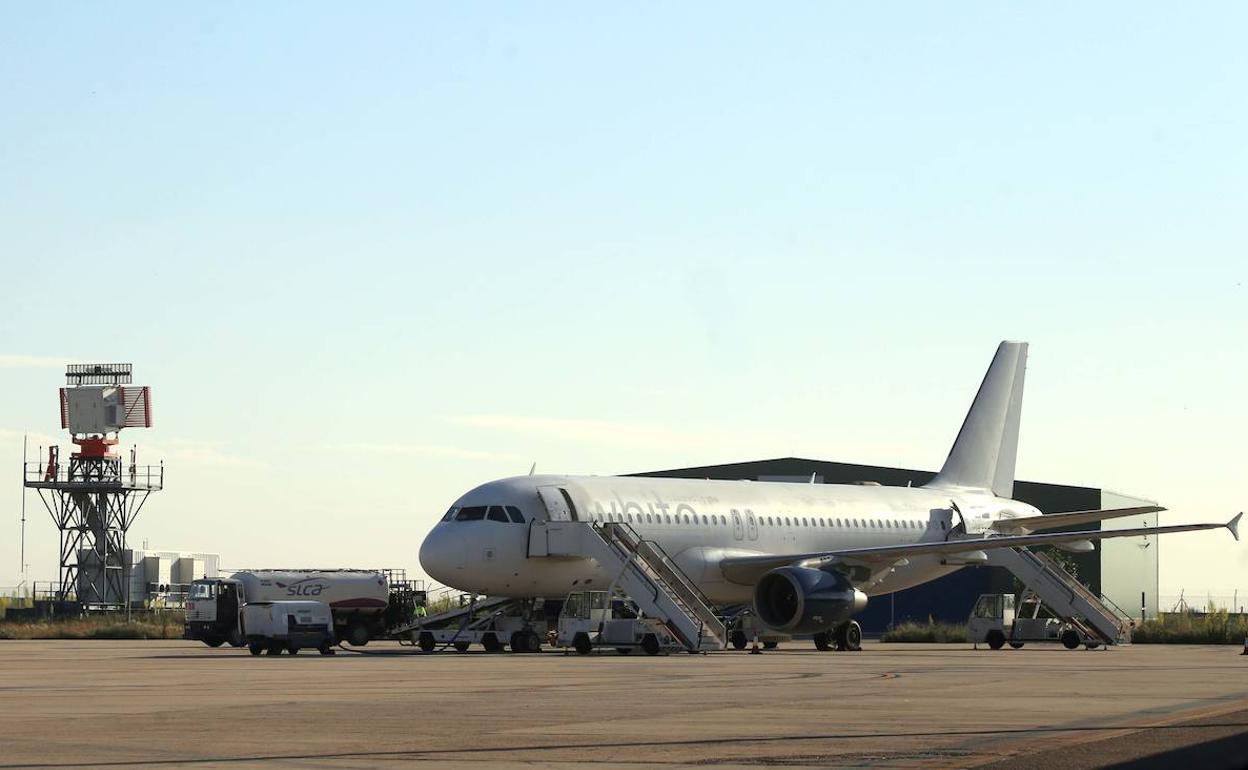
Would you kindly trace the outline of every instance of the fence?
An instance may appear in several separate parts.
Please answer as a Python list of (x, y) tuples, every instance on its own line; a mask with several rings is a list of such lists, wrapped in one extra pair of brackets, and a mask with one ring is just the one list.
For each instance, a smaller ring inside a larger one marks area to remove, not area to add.
[(1179, 594), (1159, 595), (1158, 610), (1164, 613), (1191, 612), (1199, 613), (1218, 610), (1225, 610), (1232, 613), (1243, 614), (1248, 606), (1248, 589), (1243, 590), (1193, 591), (1182, 589)]

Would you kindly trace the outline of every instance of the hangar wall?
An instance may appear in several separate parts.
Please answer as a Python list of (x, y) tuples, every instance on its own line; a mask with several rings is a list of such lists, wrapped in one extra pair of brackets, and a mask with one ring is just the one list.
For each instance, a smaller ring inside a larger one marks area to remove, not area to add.
[[(881, 632), (891, 625), (908, 620), (925, 621), (929, 618), (950, 623), (965, 623), (974, 602), (980, 593), (1008, 593), (1020, 590), (1011, 574), (1000, 567), (969, 567), (932, 582), (886, 596), (874, 598), (857, 618), (866, 632)], [(631, 474), (638, 476), (808, 482), (813, 474), (817, 483), (845, 484), (871, 480), (889, 486), (924, 485), (936, 474), (930, 471), (842, 463), (800, 458), (775, 459)], [(1138, 617), (1140, 592), (1150, 597), (1149, 612), (1156, 613), (1157, 575), (1157, 545), (1140, 546), (1141, 537), (1102, 542), (1092, 554), (1060, 554), (1076, 566), (1077, 578), (1097, 594), (1105, 593), (1125, 611)], [(1094, 488), (1021, 481), (1015, 483), (1015, 498), (1033, 505), (1046, 514), (1146, 504), (1150, 503)], [(1109, 522), (1106, 526), (1140, 526), (1141, 516)], [(1100, 525), (1094, 524), (1076, 529), (1097, 530)], [(1153, 513), (1149, 523), (1157, 523)]]

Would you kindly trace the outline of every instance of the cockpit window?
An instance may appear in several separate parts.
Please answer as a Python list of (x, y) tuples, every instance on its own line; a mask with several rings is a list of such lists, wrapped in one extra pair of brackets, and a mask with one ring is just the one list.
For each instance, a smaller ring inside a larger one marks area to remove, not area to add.
[(441, 520), (441, 521), (445, 522), (453, 520), (455, 516), (459, 509), (458, 507), (451, 507)]
[(461, 508), (455, 517), (455, 521), (461, 522), (466, 521), (476, 521), (485, 519), (487, 510), (487, 506), (473, 506)]
[(506, 511), (512, 522), (517, 523), (524, 523), (525, 519), (519, 510), (514, 506), (506, 506)]
[(487, 517), (490, 520), (505, 523), (509, 523), (508, 518), (502, 506), (489, 506)]

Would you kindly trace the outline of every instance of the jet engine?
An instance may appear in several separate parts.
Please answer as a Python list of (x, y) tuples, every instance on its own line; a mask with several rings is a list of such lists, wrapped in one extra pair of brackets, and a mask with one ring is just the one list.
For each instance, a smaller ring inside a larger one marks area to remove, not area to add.
[(754, 607), (758, 618), (766, 625), (775, 630), (793, 634), (811, 633), (825, 631), (847, 620), (867, 606), (867, 596), (853, 586), (846, 576), (838, 572), (802, 567), (789, 566), (771, 570), (761, 577), (754, 588)]

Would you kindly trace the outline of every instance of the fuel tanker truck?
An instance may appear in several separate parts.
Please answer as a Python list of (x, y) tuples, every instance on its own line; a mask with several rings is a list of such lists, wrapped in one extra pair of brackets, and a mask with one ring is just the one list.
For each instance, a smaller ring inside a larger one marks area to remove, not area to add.
[(390, 630), (411, 622), (418, 604), (423, 604), (421, 593), (405, 582), (390, 583), (383, 571), (342, 569), (324, 570), (249, 570), (234, 573), (227, 578), (208, 578), (192, 582), (186, 601), (186, 619), (183, 638), (201, 641), (214, 648), (226, 643), (236, 647), (243, 646), (247, 639), (243, 609), (248, 602), (319, 601), (329, 606), (333, 619), (335, 637), (356, 646), (366, 645), (370, 640), (387, 636)]

